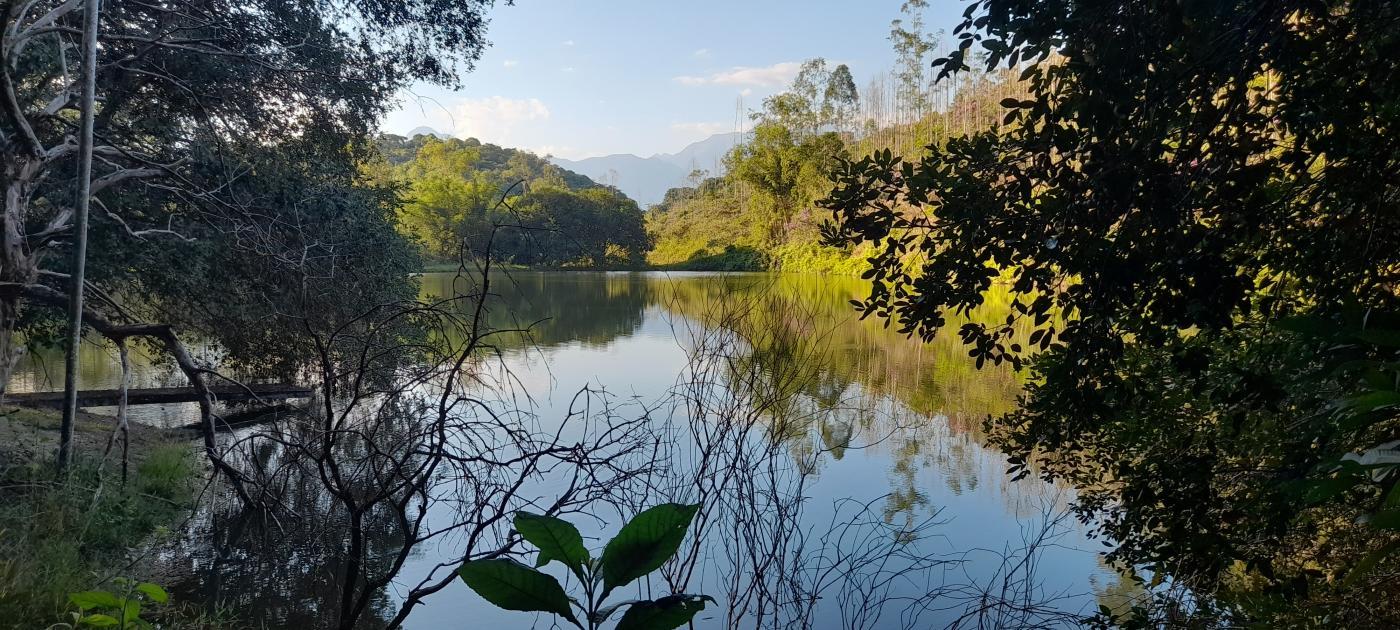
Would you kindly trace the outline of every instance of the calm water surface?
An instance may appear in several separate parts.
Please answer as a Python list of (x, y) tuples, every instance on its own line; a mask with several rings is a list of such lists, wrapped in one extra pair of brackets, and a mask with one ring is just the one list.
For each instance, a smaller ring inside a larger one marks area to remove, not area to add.
[[(1009, 410), (1022, 383), (1014, 372), (1002, 369), (975, 370), (952, 331), (929, 345), (910, 341), (874, 321), (860, 321), (847, 302), (863, 295), (863, 285), (855, 280), (800, 275), (647, 273), (514, 273), (494, 282), (501, 299), (491, 309), (498, 327), (532, 326), (528, 335), (514, 335), (501, 342), (502, 369), (513, 375), (514, 404), (529, 408), (545, 424), (562, 421), (580, 389), (606, 390), (621, 416), (643, 413), (675, 391), (696, 351), (697, 339), (733, 323), (724, 313), (747, 308), (746, 326), (771, 328), (782, 333), (749, 330), (745, 351), (768, 372), (798, 371), (788, 405), (771, 413), (802, 418), (778, 436), (790, 479), (801, 476), (801, 523), (811, 530), (806, 553), (839, 556), (842, 546), (871, 545), (864, 537), (828, 535), (831, 523), (865, 519), (865, 537), (903, 530), (920, 532), (903, 552), (951, 562), (889, 580), (885, 615), (859, 623), (870, 627), (941, 626), (960, 615), (968, 590), (936, 600), (909, 604), (938, 586), (995, 583), (1012, 559), (1072, 497), (1071, 491), (1032, 479), (1013, 482), (1006, 475), (1004, 457), (983, 443), (982, 419)], [(260, 554), (255, 545), (230, 555), (203, 553), (197, 536), (161, 554), (190, 575), (178, 590), (187, 597), (222, 601), (276, 625), (310, 621), (334, 574), (306, 547)], [(1037, 597), (1069, 612), (1090, 611), (1125, 589), (1121, 579), (1098, 561), (1103, 544), (1087, 537), (1082, 526), (1067, 518), (1041, 549), (1033, 578)], [(492, 608), (458, 583), (433, 596), (408, 619), (408, 628), (482, 627), (550, 627), (550, 619)], [(391, 610), (398, 592), (452, 553), (453, 539), (417, 551), (393, 592), (376, 608)], [(114, 386), (118, 375), (112, 355), (90, 351), (84, 363), (85, 387)], [(691, 589), (720, 596), (725, 590), (723, 553), (707, 552), (710, 557)], [(31, 360), (16, 380), (33, 389), (46, 389), (62, 361)], [(826, 594), (813, 624), (820, 628), (854, 624), (833, 591)], [(166, 425), (193, 419), (188, 407), (140, 407), (137, 420)], [(137, 386), (179, 384), (167, 368), (138, 359)], [(618, 517), (605, 515), (581, 526), (595, 550), (621, 525)], [(449, 273), (423, 276), (423, 293), (449, 296), (462, 282)], [(726, 627), (725, 615), (713, 607), (701, 615), (699, 627)], [(1005, 304), (990, 303), (980, 317), (1003, 318)]]

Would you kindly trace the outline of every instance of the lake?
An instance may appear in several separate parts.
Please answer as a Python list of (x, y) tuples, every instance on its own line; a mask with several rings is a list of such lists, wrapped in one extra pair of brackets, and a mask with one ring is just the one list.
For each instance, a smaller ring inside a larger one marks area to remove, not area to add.
[[(1006, 367), (975, 369), (951, 322), (946, 334), (927, 344), (907, 339), (875, 320), (861, 321), (848, 302), (863, 296), (864, 285), (855, 279), (779, 274), (512, 272), (495, 277), (489, 319), (496, 328), (524, 330), (500, 335), (476, 386), (492, 392), (491, 405), (501, 413), (525, 413), (538, 425), (566, 436), (583, 435), (582, 422), (645, 418), (665, 467), (651, 476), (652, 499), (703, 500), (714, 506), (704, 531), (687, 550), (686, 587), (721, 600), (698, 617), (697, 627), (937, 627), (954, 623), (991, 596), (1015, 599), (1035, 611), (999, 611), (995, 625), (1056, 624), (1118, 602), (1130, 586), (1098, 560), (1104, 545), (1065, 513), (1074, 491), (1030, 478), (1012, 482), (1001, 453), (984, 444), (983, 421), (1012, 408), (1023, 378)], [(197, 512), (186, 534), (152, 551), (180, 597), (220, 604), (273, 626), (300, 624), (313, 628), (332, 592), (336, 532), (333, 518), (303, 537), (275, 535), (213, 508)], [(458, 582), (432, 595), (406, 619), (407, 628), (550, 626), (551, 618), (494, 609)], [(463, 539), (449, 534), (416, 551), (372, 612), (388, 617), (407, 588), (452, 557)], [(624, 520), (616, 506), (566, 518), (578, 524), (596, 552)], [(34, 357), (19, 368), (14, 382), (35, 390), (61, 382), (62, 357)], [(83, 363), (85, 387), (114, 387), (119, 373), (109, 352), (89, 351)], [(135, 420), (168, 426), (195, 419), (189, 406), (137, 408)], [(452, 296), (470, 283), (452, 273), (422, 276), (424, 296)], [(168, 368), (137, 357), (136, 386), (179, 384)], [(287, 493), (307, 513), (322, 504), (313, 486)], [(546, 498), (562, 479), (546, 474), (531, 481), (531, 492)], [(976, 317), (1003, 319), (1008, 305), (991, 300)], [(449, 524), (458, 514), (435, 506), (431, 522)], [(569, 585), (558, 564), (548, 570)], [(392, 535), (377, 544), (393, 548)], [(663, 588), (655, 577), (645, 587)], [(715, 426), (742, 428), (730, 434)]]

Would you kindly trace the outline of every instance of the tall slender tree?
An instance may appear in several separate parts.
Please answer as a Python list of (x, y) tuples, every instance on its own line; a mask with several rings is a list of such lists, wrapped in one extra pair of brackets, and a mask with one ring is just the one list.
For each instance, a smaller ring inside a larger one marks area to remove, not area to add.
[(69, 292), (69, 313), (65, 362), (64, 399), (57, 463), (60, 473), (66, 469), (71, 455), (74, 426), (78, 408), (79, 372), (83, 322), (85, 270), (86, 266), (93, 149), (94, 120), (96, 105), (97, 42), (101, 7), (100, 0), (85, 0), (84, 7), (81, 74), (82, 80), (76, 180), (74, 231)]
[(823, 105), (822, 109), (828, 122), (843, 131), (850, 131), (854, 117), (860, 106), (859, 94), (853, 77), (848, 66), (840, 63), (831, 73), (822, 96)]

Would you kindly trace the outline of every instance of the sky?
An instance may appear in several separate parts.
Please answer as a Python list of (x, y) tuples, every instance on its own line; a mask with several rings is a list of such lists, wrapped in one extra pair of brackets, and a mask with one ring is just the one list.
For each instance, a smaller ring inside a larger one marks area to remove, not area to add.
[[(848, 63), (860, 88), (873, 76), (890, 68), (895, 60), (887, 36), (903, 0), (713, 0), (678, 2), (671, 0), (518, 0), (512, 7), (500, 2), (491, 11), (487, 37), (491, 43), (474, 69), (463, 75), (459, 91), (418, 84), (400, 94), (399, 105), (382, 123), (383, 132), (403, 134), (421, 125), (454, 135), (571, 159), (618, 153), (645, 155), (673, 152), (716, 133), (738, 130), (748, 119), (744, 113), (758, 109), (764, 97), (782, 90), (805, 58), (824, 57), (830, 66)], [(951, 32), (965, 5), (960, 0), (931, 0), (925, 19), (928, 30)]]

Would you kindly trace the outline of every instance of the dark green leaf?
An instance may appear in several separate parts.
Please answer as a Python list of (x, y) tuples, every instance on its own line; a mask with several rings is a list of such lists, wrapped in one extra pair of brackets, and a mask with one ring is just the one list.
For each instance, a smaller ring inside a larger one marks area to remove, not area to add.
[(1400, 347), (1400, 330), (1381, 328), (1371, 328), (1361, 332), (1356, 336), (1364, 341), (1378, 345), (1390, 347)]
[(1308, 502), (1314, 504), (1323, 502), (1336, 496), (1357, 485), (1360, 481), (1360, 477), (1350, 476), (1314, 480), (1309, 483), (1304, 496)]
[(665, 597), (652, 601), (639, 602), (632, 605), (617, 624), (617, 630), (672, 630), (690, 622), (697, 613), (704, 609), (707, 601), (713, 603), (715, 599), (704, 595), (695, 595), (679, 594)]
[(467, 562), (460, 567), (458, 573), (466, 584), (474, 591), (492, 604), (508, 610), (548, 612), (560, 615), (571, 621), (575, 621), (566, 593), (555, 578), (513, 560), (505, 559), (486, 559)]
[(591, 621), (596, 624), (601, 624), (609, 618), (619, 609), (623, 607), (641, 602), (646, 600), (627, 600), (599, 608), (594, 614), (590, 616)]
[(1386, 407), (1400, 405), (1400, 392), (1394, 391), (1372, 391), (1346, 399), (1344, 404), (1348, 408), (1358, 412), (1367, 412)]
[(1275, 325), (1281, 329), (1310, 336), (1329, 338), (1337, 332), (1337, 324), (1330, 319), (1314, 316), (1293, 316), (1283, 318), (1277, 321)]
[(563, 563), (582, 579), (582, 571), (591, 559), (579, 532), (572, 524), (557, 518), (518, 511), (514, 519), (514, 527), (525, 540), (535, 545), (539, 550), (538, 566), (543, 566), (551, 560), (557, 560)]
[(602, 571), (605, 587), (608, 591), (631, 582), (661, 567), (678, 549), (695, 514), (699, 510), (699, 505), (662, 504), (644, 511), (633, 518), (605, 548), (602, 558)]
[(1400, 510), (1385, 510), (1371, 514), (1368, 520), (1368, 524), (1373, 527), (1378, 529), (1395, 530), (1400, 530)]
[(1349, 586), (1372, 570), (1382, 560), (1400, 550), (1400, 540), (1394, 540), (1389, 543), (1363, 557), (1346, 575), (1343, 581), (1343, 586)]

